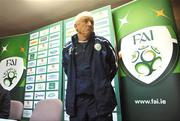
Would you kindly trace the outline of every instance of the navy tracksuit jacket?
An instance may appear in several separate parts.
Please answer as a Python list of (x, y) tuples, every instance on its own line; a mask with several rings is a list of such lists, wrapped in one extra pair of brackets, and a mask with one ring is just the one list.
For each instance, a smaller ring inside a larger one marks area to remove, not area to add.
[[(88, 44), (89, 44), (90, 48), (88, 56), (90, 56), (91, 68), (91, 78), (93, 85), (94, 89), (93, 90), (93, 94), (95, 98), (97, 106), (97, 111), (98, 115), (103, 115), (107, 114), (112, 113), (114, 109), (117, 104), (114, 91), (111, 82), (115, 75), (117, 70), (117, 64), (116, 59), (115, 52), (112, 46), (109, 41), (102, 37), (97, 36), (96, 37), (94, 33), (92, 33), (91, 37)], [(64, 46), (63, 51), (63, 61), (62, 63), (66, 74), (68, 78), (67, 88), (66, 97), (66, 109), (67, 113), (71, 116), (75, 116), (75, 107), (76, 109), (75, 103), (76, 93), (75, 95), (76, 89), (76, 73), (75, 54), (76, 44), (78, 41), (77, 33), (76, 35), (72, 36), (72, 41), (69, 42)]]

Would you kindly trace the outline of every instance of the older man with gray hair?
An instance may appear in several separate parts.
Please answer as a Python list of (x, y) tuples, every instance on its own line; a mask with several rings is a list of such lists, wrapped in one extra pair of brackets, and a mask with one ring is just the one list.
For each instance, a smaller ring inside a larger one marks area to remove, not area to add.
[(64, 70), (68, 78), (66, 96), (66, 110), (70, 117), (70, 121), (112, 121), (112, 113), (117, 103), (116, 100), (114, 91), (111, 82), (115, 75), (117, 70), (116, 54), (112, 46), (108, 40), (102, 37), (95, 35), (94, 30), (94, 21), (92, 16), (90, 12), (85, 11), (77, 15), (75, 19), (74, 27), (78, 33), (72, 36), (72, 40), (65, 45), (63, 49), (63, 60), (62, 65), (63, 63)]

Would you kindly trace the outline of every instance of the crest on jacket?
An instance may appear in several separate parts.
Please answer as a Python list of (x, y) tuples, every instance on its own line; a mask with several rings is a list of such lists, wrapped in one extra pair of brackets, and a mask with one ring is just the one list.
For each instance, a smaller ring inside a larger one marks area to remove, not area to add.
[(94, 46), (95, 50), (100, 51), (102, 47), (100, 43), (96, 43)]
[(23, 73), (24, 67), (24, 63), (22, 58), (18, 57), (8, 57), (10, 58), (6, 58), (1, 61), (0, 64), (1, 69), (0, 70), (0, 81), (1, 79), (0, 83), (4, 89), (8, 90), (12, 90), (18, 83), (20, 80)]
[(127, 73), (135, 80), (142, 82), (146, 84), (150, 84), (155, 81), (158, 80), (162, 79), (165, 75), (167, 76), (169, 72), (173, 67), (172, 62), (176, 61), (178, 52), (177, 54), (178, 48), (177, 50), (178, 44), (177, 39), (171, 38), (174, 33), (174, 31), (173, 30), (165, 26), (153, 26), (151, 27), (144, 28), (140, 30), (139, 30), (128, 35), (121, 40), (121, 50), (123, 54), (122, 57), (123, 64)]

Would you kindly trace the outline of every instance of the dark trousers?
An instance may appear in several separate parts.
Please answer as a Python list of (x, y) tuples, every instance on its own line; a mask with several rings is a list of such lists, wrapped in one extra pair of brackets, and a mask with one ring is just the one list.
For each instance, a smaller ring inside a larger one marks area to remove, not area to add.
[(104, 115), (99, 116), (97, 113), (96, 109), (96, 105), (94, 97), (92, 96), (82, 95), (84, 96), (77, 96), (76, 99), (76, 116), (70, 117), (70, 121), (113, 121), (112, 118), (112, 114)]

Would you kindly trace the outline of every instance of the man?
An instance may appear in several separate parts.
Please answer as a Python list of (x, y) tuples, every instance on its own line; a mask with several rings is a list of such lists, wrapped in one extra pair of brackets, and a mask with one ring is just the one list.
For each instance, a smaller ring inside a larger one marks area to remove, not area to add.
[(68, 42), (63, 49), (63, 66), (68, 79), (66, 95), (66, 110), (70, 117), (70, 121), (112, 121), (112, 113), (117, 103), (116, 100), (114, 91), (111, 82), (115, 75), (117, 70), (116, 56), (113, 48), (109, 41), (102, 37), (94, 35), (94, 22), (93, 18), (90, 13), (86, 11), (81, 13), (76, 16), (74, 26), (77, 32), (73, 37), (72, 35), (72, 41)]
[(6, 118), (6, 120), (9, 116), (10, 108), (10, 96), (9, 91), (5, 90), (0, 84), (0, 118)]

